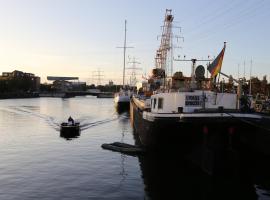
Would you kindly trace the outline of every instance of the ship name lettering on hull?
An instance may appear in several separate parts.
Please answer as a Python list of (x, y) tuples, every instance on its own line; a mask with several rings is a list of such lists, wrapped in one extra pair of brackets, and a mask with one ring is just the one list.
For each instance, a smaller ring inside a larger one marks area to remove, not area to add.
[(188, 106), (201, 106), (202, 104), (201, 96), (195, 95), (189, 95), (185, 96), (185, 105)]

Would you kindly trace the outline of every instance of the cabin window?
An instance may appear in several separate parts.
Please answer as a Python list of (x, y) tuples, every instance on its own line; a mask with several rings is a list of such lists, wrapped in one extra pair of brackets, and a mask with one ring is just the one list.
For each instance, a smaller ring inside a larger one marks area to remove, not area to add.
[(158, 109), (162, 109), (163, 107), (163, 98), (158, 98)]
[(154, 98), (154, 101), (153, 108), (157, 107), (156, 106), (156, 98)]
[(154, 99), (151, 99), (151, 108), (155, 109), (154, 108)]

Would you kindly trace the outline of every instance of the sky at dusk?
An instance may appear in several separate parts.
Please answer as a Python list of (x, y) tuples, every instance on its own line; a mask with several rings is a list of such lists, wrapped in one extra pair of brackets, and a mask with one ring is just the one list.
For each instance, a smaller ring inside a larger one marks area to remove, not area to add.
[[(119, 84), (122, 78), (123, 56), (123, 50), (115, 47), (123, 46), (124, 34), (124, 21), (127, 20), (127, 45), (135, 47), (127, 50), (127, 57), (134, 57), (141, 63), (139, 67), (143, 69), (140, 73), (148, 73), (153, 68), (155, 53), (160, 43), (157, 39), (160, 34), (166, 8), (172, 10), (176, 27), (181, 27), (181, 32), (175, 27), (175, 34), (183, 36), (185, 40), (174, 45), (181, 47), (174, 50), (175, 57), (198, 58), (204, 58), (217, 56), (223, 47), (223, 42), (227, 41), (227, 45), (222, 68), (223, 73), (232, 74), (237, 78), (239, 65), (239, 74), (243, 77), (245, 64), (245, 75), (249, 76), (252, 58), (252, 75), (261, 77), (266, 75), (270, 76), (270, 38), (270, 0), (155, 0), (32, 0), (0, 0), (0, 72), (18, 70), (34, 73), (42, 78), (42, 82), (47, 81), (46, 76), (78, 76), (82, 81), (93, 82), (92, 72), (98, 70), (103, 71), (103, 82), (107, 83), (110, 79)], [(174, 70), (182, 70), (185, 75), (190, 75), (190, 63), (174, 62)]]

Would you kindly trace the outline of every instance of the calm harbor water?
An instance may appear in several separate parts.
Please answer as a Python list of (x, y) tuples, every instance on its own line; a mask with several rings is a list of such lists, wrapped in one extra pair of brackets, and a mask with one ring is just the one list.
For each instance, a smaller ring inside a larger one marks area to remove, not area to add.
[[(119, 141), (134, 144), (133, 131), (131, 127), (128, 113), (118, 114), (115, 110), (112, 99), (98, 99), (90, 96), (65, 99), (54, 98), (16, 99), (0, 100), (0, 199), (7, 200), (12, 199), (269, 199), (270, 191), (269, 185), (270, 180), (265, 173), (257, 176), (239, 177), (234, 179), (216, 180), (204, 174), (188, 162), (182, 161), (175, 155), (147, 155), (138, 157), (124, 155), (106, 150), (100, 147), (102, 143), (108, 143)], [(82, 132), (78, 138), (68, 139), (61, 137), (59, 131), (59, 124), (67, 119), (70, 115), (82, 124)]]

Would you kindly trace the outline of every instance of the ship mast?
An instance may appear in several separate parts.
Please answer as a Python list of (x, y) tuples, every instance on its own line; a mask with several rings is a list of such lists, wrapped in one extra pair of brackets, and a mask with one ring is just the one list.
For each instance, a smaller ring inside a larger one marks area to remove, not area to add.
[(123, 68), (123, 89), (125, 86), (125, 66), (126, 52), (126, 25), (127, 21), (125, 19), (125, 27), (124, 42), (124, 49), (123, 47), (124, 51), (124, 58), (123, 61), (124, 59)]
[(127, 20), (125, 20), (125, 25), (124, 40), (124, 46), (122, 47), (116, 47), (119, 48), (123, 48), (124, 52), (123, 50), (123, 88), (125, 88), (125, 72), (126, 58), (126, 49), (129, 48), (134, 48), (132, 47), (127, 47), (126, 42), (126, 37), (127, 27), (126, 29)]
[(250, 85), (249, 90), (249, 94), (252, 95), (252, 84), (251, 86), (252, 82), (251, 84), (252, 75), (251, 77), (252, 69), (252, 64), (253, 62), (251, 58), (250, 65), (250, 84), (249, 82)]

